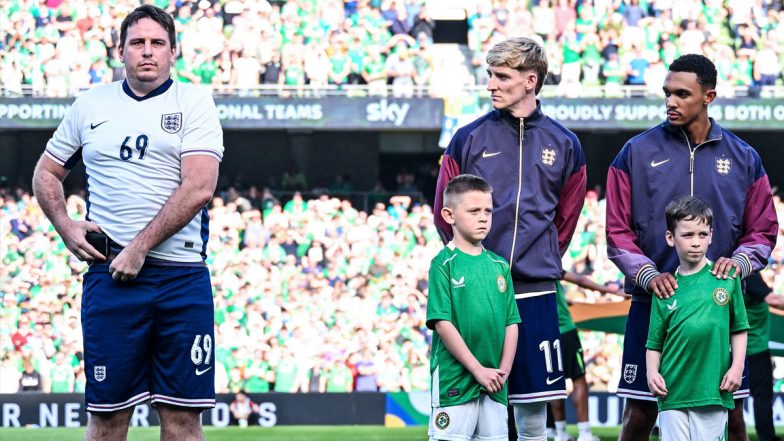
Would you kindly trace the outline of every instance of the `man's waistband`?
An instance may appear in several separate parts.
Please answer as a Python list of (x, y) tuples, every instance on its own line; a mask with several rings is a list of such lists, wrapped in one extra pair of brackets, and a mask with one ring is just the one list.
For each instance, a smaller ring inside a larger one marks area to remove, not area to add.
[(556, 280), (539, 280), (533, 281), (513, 280), (514, 293), (516, 298), (521, 295), (527, 297), (552, 293), (556, 290)]

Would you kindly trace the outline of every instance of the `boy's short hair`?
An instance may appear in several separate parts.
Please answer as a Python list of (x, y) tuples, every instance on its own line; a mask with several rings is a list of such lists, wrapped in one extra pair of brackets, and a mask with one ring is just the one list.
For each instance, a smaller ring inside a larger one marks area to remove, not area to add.
[(471, 191), (477, 191), (485, 193), (492, 193), (492, 188), (488, 182), (482, 178), (471, 174), (461, 174), (452, 179), (447, 185), (444, 191), (443, 196), (444, 206), (447, 207), (454, 208), (455, 201), (458, 196)]
[(504, 66), (521, 71), (532, 70), (536, 72), (537, 76), (537, 81), (535, 92), (537, 95), (542, 87), (548, 72), (548, 59), (544, 47), (535, 40), (527, 37), (514, 37), (501, 42), (493, 46), (489, 51), (486, 58), (487, 65), (495, 67)]
[(670, 202), (665, 209), (667, 231), (674, 232), (677, 222), (684, 220), (688, 221), (695, 220), (701, 221), (710, 227), (712, 227), (713, 214), (710, 205), (705, 201), (699, 198), (692, 196), (683, 196)]

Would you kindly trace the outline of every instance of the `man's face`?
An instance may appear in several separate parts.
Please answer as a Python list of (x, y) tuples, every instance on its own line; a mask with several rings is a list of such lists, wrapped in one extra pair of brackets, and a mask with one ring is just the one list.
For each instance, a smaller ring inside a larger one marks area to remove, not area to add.
[(491, 66), (487, 69), (489, 78), (487, 88), (491, 95), (493, 108), (497, 110), (507, 110), (512, 112), (521, 106), (526, 93), (527, 88), (535, 87), (536, 83), (536, 75), (531, 71), (521, 71), (505, 66)]
[(711, 243), (712, 231), (711, 227), (699, 219), (685, 220), (677, 221), (673, 232), (667, 231), (666, 236), (667, 243), (675, 248), (681, 262), (687, 262), (692, 265), (697, 265), (705, 258), (708, 247)]
[(126, 40), (120, 54), (125, 65), (128, 80), (139, 83), (152, 83), (156, 87), (169, 78), (176, 51), (171, 45), (168, 34), (161, 25), (149, 18), (142, 18), (136, 23), (128, 27)]
[(702, 85), (698, 83), (697, 74), (690, 72), (668, 72), (663, 87), (668, 120), (673, 126), (686, 127), (696, 120), (702, 115), (707, 113), (707, 106), (712, 102), (716, 95), (715, 89), (703, 89)]

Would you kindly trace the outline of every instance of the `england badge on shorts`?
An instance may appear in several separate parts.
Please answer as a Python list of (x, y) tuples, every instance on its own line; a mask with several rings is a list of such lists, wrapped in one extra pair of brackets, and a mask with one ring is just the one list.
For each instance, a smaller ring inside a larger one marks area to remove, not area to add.
[(182, 122), (182, 112), (175, 113), (163, 114), (161, 118), (161, 128), (168, 133), (173, 134), (179, 132), (181, 128)]
[(626, 364), (624, 368), (623, 377), (626, 382), (630, 384), (631, 384), (635, 381), (636, 377), (637, 369), (637, 365), (633, 364)]
[(96, 381), (101, 382), (106, 379), (106, 366), (100, 366), (96, 365), (95, 367), (94, 365), (94, 377)]

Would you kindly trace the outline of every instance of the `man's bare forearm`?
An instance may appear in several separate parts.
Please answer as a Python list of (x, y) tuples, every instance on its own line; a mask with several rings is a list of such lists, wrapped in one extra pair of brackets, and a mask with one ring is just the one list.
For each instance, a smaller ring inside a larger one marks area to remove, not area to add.
[(68, 219), (62, 182), (55, 174), (43, 168), (39, 163), (34, 173), (32, 185), (33, 185), (33, 192), (42, 211), (53, 224), (55, 229), (59, 231), (62, 224)]
[(191, 221), (196, 215), (209, 201), (212, 196), (212, 189), (206, 190), (196, 185), (188, 185), (183, 183), (169, 198), (158, 213), (148, 224), (131, 242), (128, 246), (136, 246), (148, 251), (164, 241), (179, 231)]

